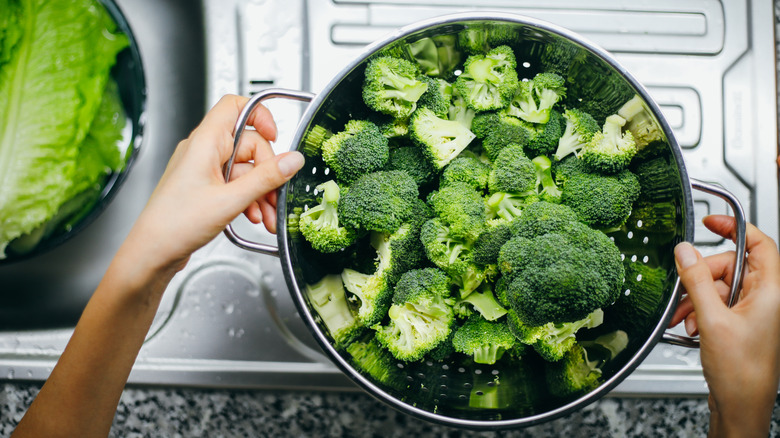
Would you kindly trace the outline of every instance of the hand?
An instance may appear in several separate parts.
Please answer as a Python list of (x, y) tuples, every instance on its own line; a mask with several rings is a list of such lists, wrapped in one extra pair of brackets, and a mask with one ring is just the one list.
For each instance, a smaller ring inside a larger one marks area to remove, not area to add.
[[(687, 241), (675, 247), (677, 269), (687, 296), (680, 302), (670, 324), (675, 325), (684, 320), (687, 332), (692, 335), (700, 333), (701, 360), (705, 378), (710, 389), (709, 404), (711, 412), (710, 436), (767, 436), (780, 378), (780, 259), (776, 243), (753, 225), (747, 224), (747, 259), (740, 296), (737, 303), (730, 309), (725, 303), (733, 280), (734, 253), (724, 253), (703, 258)], [(726, 216), (707, 216), (703, 221), (705, 226), (713, 232), (726, 238), (734, 238), (736, 227), (734, 218)]]
[(137, 222), (134, 231), (134, 240), (142, 242), (154, 269), (169, 268), (175, 271), (182, 268), (192, 252), (209, 242), (243, 211), (252, 223), (262, 222), (271, 233), (276, 231), (276, 189), (293, 176), (303, 165), (303, 156), (297, 152), (289, 152), (275, 156), (270, 144), (276, 137), (276, 128), (268, 109), (259, 105), (247, 121), (255, 130), (248, 129), (243, 132), (229, 184), (225, 184), (222, 169), (231, 156), (233, 148), (232, 132), (238, 115), (249, 99), (237, 96), (225, 96), (208, 113), (202, 122), (188, 138), (179, 143), (158, 185)]

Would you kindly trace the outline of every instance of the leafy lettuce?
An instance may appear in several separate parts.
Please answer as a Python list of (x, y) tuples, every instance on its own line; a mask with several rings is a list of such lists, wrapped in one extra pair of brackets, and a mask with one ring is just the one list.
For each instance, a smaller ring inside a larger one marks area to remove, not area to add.
[(123, 168), (124, 152), (117, 148), (117, 142), (122, 136), (125, 120), (116, 86), (111, 79), (110, 70), (115, 63), (117, 54), (129, 44), (127, 37), (118, 31), (115, 23), (103, 7), (94, 0), (0, 0), (0, 78), (0, 258), (4, 258), (9, 243), (22, 236), (39, 235), (49, 221), (58, 216), (64, 205), (100, 184), (106, 174)]

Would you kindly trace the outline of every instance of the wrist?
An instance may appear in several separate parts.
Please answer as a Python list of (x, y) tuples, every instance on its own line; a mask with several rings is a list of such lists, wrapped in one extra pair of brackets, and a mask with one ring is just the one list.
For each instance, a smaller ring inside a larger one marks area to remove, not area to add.
[(773, 405), (774, 398), (771, 403), (760, 403), (757, 405), (749, 405), (729, 410), (720, 410), (710, 398), (710, 408), (711, 412), (710, 421), (709, 437), (738, 437), (742, 438), (759, 437), (765, 437), (769, 436), (770, 426), (774, 404)]

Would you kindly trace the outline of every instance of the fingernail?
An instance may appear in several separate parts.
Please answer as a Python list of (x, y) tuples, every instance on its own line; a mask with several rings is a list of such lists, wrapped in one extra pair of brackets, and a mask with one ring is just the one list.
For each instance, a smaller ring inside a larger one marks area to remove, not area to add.
[(695, 250), (691, 244), (687, 242), (682, 242), (676, 246), (674, 251), (676, 260), (679, 267), (684, 269), (693, 265), (697, 262), (698, 258)]
[(304, 164), (304, 158), (302, 154), (296, 151), (294, 151), (281, 156), (278, 162), (278, 167), (280, 171), (284, 176), (289, 178), (294, 175), (297, 171), (301, 169)]
[(685, 320), (685, 328), (688, 335), (691, 336), (695, 335), (697, 331), (697, 325), (695, 320), (691, 318), (689, 318)]

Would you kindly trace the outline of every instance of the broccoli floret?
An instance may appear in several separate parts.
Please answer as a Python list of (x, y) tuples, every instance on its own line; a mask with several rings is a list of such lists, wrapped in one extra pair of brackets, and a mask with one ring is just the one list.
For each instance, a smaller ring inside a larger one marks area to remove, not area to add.
[(640, 333), (647, 328), (652, 319), (659, 309), (666, 290), (667, 278), (667, 271), (662, 267), (656, 267), (638, 262), (632, 262), (628, 259), (624, 262), (625, 268), (625, 281), (623, 285), (623, 291), (613, 305), (607, 309), (610, 318), (617, 326), (625, 329), (632, 333)]
[(491, 167), (487, 164), (475, 157), (461, 155), (450, 162), (443, 170), (439, 179), (439, 187), (445, 187), (456, 182), (465, 183), (480, 192), (485, 192), (487, 189)]
[(453, 307), (458, 316), (467, 318), (473, 315), (479, 315), (484, 319), (488, 321), (496, 321), (508, 312), (496, 299), (493, 292), (487, 283), (483, 283), (478, 289), (470, 293), (464, 298), (457, 299)]
[[(482, 265), (488, 265), (497, 264), (498, 256), (501, 247), (513, 236), (514, 230), (514, 222), (510, 227), (510, 223), (499, 223), (487, 227), (478, 237), (474, 243), (473, 248), (473, 258), (475, 263)], [(522, 219), (525, 215), (525, 212), (521, 217)], [(526, 210), (532, 206), (527, 206)]]
[(456, 79), (454, 86), (465, 100), (468, 106), (478, 112), (495, 110), (506, 107), (520, 85), (516, 71), (517, 65), (514, 53), (509, 46), (499, 46), (482, 55), (478, 54), (472, 55), (467, 58), (463, 68), (463, 73)]
[(428, 108), (419, 108), (412, 116), (410, 120), (410, 138), (421, 147), (427, 159), (437, 171), (442, 169), (462, 152), (471, 142), (474, 138), (474, 134), (465, 126), (459, 122), (441, 118)]
[(503, 148), (493, 162), (489, 176), (488, 187), (490, 193), (503, 192), (507, 192), (527, 195), (535, 192), (537, 184), (537, 171), (535, 165), (525, 154), (522, 146), (518, 144), (512, 144)]
[(340, 275), (326, 275), (316, 283), (306, 285), (305, 292), (306, 297), (332, 338), (336, 348), (342, 349), (347, 346), (362, 333), (363, 329), (350, 309)]
[(420, 79), (428, 85), (428, 89), (420, 98), (417, 103), (418, 108), (427, 108), (433, 111), (439, 118), (448, 119), (452, 96), (452, 85), (444, 79), (422, 76)]
[(386, 170), (399, 170), (407, 172), (415, 181), (419, 187), (426, 186), (434, 181), (437, 174), (422, 152), (420, 148), (412, 146), (403, 146), (391, 149), (389, 155)]
[(449, 234), (457, 238), (463, 238), (473, 242), (483, 231), (486, 223), (485, 204), (481, 194), (465, 182), (453, 182), (428, 195), (428, 203), (437, 217), (450, 227)]
[(472, 253), (473, 241), (459, 237), (455, 237), (448, 226), (437, 217), (424, 223), (421, 232), (420, 237), (428, 259), (434, 264), (443, 270), (451, 277), (453, 282), (461, 289), (461, 295), (465, 296), (473, 291), (484, 281), (486, 274), (485, 270), (474, 262)]
[(545, 368), (545, 380), (552, 396), (566, 397), (586, 392), (593, 389), (601, 383), (602, 371), (605, 364), (613, 359), (625, 349), (628, 343), (628, 337), (625, 332), (617, 330), (598, 337), (591, 341), (583, 341), (573, 346), (560, 361), (547, 364)]
[(323, 142), (330, 138), (333, 134), (330, 130), (320, 125), (314, 125), (309, 129), (304, 138), (303, 154), (310, 157), (319, 156)]
[(489, 225), (495, 225), (505, 223), (509, 223), (522, 214), (522, 211), (526, 206), (538, 201), (538, 197), (527, 193), (497, 192), (491, 195), (485, 202), (488, 222)]
[(374, 113), (370, 118), (372, 122), (376, 125), (383, 136), (389, 139), (403, 139), (407, 137), (409, 132), (408, 118), (397, 119), (387, 115), (379, 113)]
[(368, 64), (365, 71), (365, 78), (362, 91), (363, 99), (366, 105), (373, 110), (392, 116), (397, 119), (405, 118), (411, 115), (417, 107), (417, 102), (427, 89), (427, 84), (418, 78), (419, 71), (416, 65), (404, 59), (385, 56), (372, 59)]
[(507, 318), (507, 324), (510, 330), (519, 342), (531, 346), (544, 360), (552, 362), (560, 360), (577, 342), (576, 335), (578, 331), (584, 328), (594, 328), (600, 326), (604, 319), (604, 313), (601, 309), (597, 309), (577, 321), (562, 323), (554, 323), (550, 322), (540, 325), (527, 325), (514, 310), (509, 310)]
[(357, 318), (361, 325), (368, 327), (380, 322), (387, 313), (392, 295), (392, 291), (388, 285), (386, 278), (381, 271), (373, 274), (364, 274), (354, 270), (346, 269), (340, 274), (345, 288), (352, 295), (347, 299), (357, 304)]
[(449, 296), (449, 279), (445, 273), (435, 268), (425, 268), (408, 271), (401, 277), (395, 287), (391, 306), (388, 312), (389, 320), (387, 325), (375, 325), (376, 339), (398, 359), (406, 361), (417, 361), (449, 337), (455, 319), (452, 309), (446, 301)]
[(456, 351), (473, 357), (475, 363), (486, 364), (493, 364), (500, 359), (504, 352), (514, 346), (515, 337), (504, 322), (496, 322), (488, 321), (479, 316), (475, 315), (462, 324), (456, 331), (452, 340), (453, 347)]
[(389, 154), (389, 145), (388, 140), (374, 123), (366, 120), (350, 120), (345, 126), (344, 130), (333, 135), (322, 143), (322, 157), (324, 161), (335, 173), (336, 177), (340, 182), (351, 183), (361, 175), (382, 169), (386, 164)]
[(631, 132), (633, 138), (636, 144), (636, 149), (641, 149), (653, 142), (665, 140), (665, 135), (642, 98), (637, 94), (619, 109), (617, 114), (628, 122), (623, 128)]
[(320, 204), (301, 213), (298, 218), (299, 230), (306, 240), (318, 251), (325, 253), (333, 253), (351, 245), (357, 240), (358, 234), (353, 228), (340, 224), (338, 213), (338, 208), (340, 197), (340, 188), (335, 181), (329, 180), (317, 186), (316, 190), (322, 192), (322, 199)]
[(562, 192), (552, 175), (552, 164), (550, 159), (546, 156), (540, 155), (531, 160), (535, 170), (536, 182), (536, 193), (540, 200), (556, 203), (561, 202)]
[(403, 224), (394, 233), (386, 233), (372, 232), (370, 238), (371, 245), (377, 252), (378, 265), (377, 272), (381, 272), (391, 286), (395, 284), (404, 272), (418, 267), (427, 259), (420, 237), (420, 233), (423, 221), (415, 218)]
[(570, 69), (576, 69), (584, 65), (588, 65), (588, 52), (580, 47), (567, 42), (545, 43), (541, 57), (541, 62), (544, 71), (558, 74), (564, 77), (569, 76)]
[(550, 113), (554, 105), (566, 96), (566, 88), (564, 78), (557, 74), (544, 72), (539, 73), (530, 80), (520, 82), (520, 85), (505, 110), (508, 114), (519, 118), (531, 123), (538, 124), (546, 124), (550, 119)]
[(529, 131), (528, 141), (525, 146), (526, 154), (530, 157), (534, 157), (542, 155), (550, 155), (554, 153), (557, 147), (559, 141), (565, 129), (565, 120), (560, 112), (553, 109), (550, 112), (550, 116), (548, 122), (543, 124), (535, 124), (524, 122), (523, 123)]
[(338, 206), (338, 216), (344, 225), (357, 229), (384, 232), (394, 232), (408, 219), (413, 215), (419, 194), (417, 185), (412, 177), (404, 171), (379, 171), (366, 174), (357, 179), (342, 196)]
[(457, 90), (453, 88), (452, 98), (448, 114), (448, 120), (454, 121), (459, 123), (468, 129), (471, 129), (473, 120), (476, 116), (476, 112), (468, 106), (466, 102)]
[(577, 155), (584, 145), (590, 141), (595, 133), (599, 131), (599, 127), (595, 119), (587, 113), (578, 109), (573, 108), (564, 111), (563, 116), (566, 121), (565, 129), (558, 142), (554, 156), (555, 160), (559, 161), (571, 154)]
[(657, 157), (643, 160), (631, 169), (636, 175), (640, 182), (643, 199), (654, 200), (658, 200), (662, 199), (667, 200), (681, 197), (681, 180), (678, 166), (664, 157)]
[(577, 215), (571, 208), (565, 205), (542, 201), (531, 204), (525, 207), (522, 215), (513, 221), (510, 226), (510, 235), (528, 238), (533, 238), (550, 233), (558, 233), (566, 231), (571, 223), (578, 221)]
[(551, 362), (545, 369), (545, 380), (551, 394), (560, 397), (569, 397), (576, 394), (581, 394), (596, 388), (600, 384), (602, 373), (595, 361), (589, 361), (587, 357), (587, 353), (582, 346), (576, 344), (563, 355), (561, 360), (555, 362)]
[(626, 169), (613, 175), (606, 175), (595, 173), (573, 172), (566, 180), (563, 186), (561, 197), (561, 202), (572, 208), (577, 214), (581, 221), (596, 228), (608, 230), (620, 227), (630, 215), (633, 203), (639, 198), (640, 190), (640, 184), (636, 176), (630, 171)]
[(488, 112), (481, 112), (475, 115), (472, 121), (471, 130), (475, 135), (476, 138), (483, 139), (487, 137), (490, 133), (499, 123), (500, 114), (495, 111), (490, 111)]
[(500, 153), (507, 145), (514, 144), (522, 146), (527, 146), (531, 136), (537, 134), (529, 124), (511, 116), (486, 113), (495, 115), (482, 117), (481, 114), (475, 117), (472, 127), (483, 133), (482, 146), (485, 155), (491, 160), (495, 160)]
[(608, 116), (616, 113), (623, 104), (634, 96), (636, 92), (620, 73), (615, 71), (612, 66), (589, 56), (581, 62), (574, 63), (566, 75), (567, 83), (571, 84), (564, 103), (566, 107), (577, 108), (590, 114), (601, 125)]
[(606, 120), (602, 130), (595, 133), (589, 142), (581, 148), (578, 156), (592, 171), (610, 174), (616, 173), (626, 168), (636, 154), (637, 148), (631, 132), (621, 130), (627, 121), (618, 115), (610, 115)]
[(377, 382), (388, 386), (394, 389), (401, 389), (405, 382), (405, 374), (398, 366), (397, 360), (377, 341), (373, 335), (365, 335), (345, 348), (350, 357), (350, 362), (354, 368), (363, 374), (371, 377)]
[(501, 273), (508, 277), (507, 296), (512, 308), (526, 325), (536, 326), (551, 323), (562, 323), (580, 320), (594, 310), (612, 304), (620, 293), (624, 272), (620, 250), (604, 233), (594, 230), (579, 222), (571, 222), (561, 232), (553, 232), (530, 238), (520, 236), (514, 237), (501, 248), (498, 263)]

